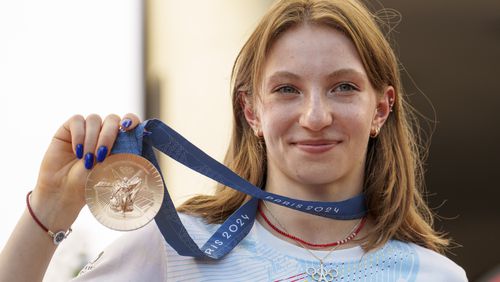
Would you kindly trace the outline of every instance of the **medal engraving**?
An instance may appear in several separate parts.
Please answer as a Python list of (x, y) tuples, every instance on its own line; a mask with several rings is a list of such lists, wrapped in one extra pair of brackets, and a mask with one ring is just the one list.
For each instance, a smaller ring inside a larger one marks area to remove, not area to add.
[(87, 178), (85, 194), (86, 202), (90, 210), (99, 222), (111, 229), (123, 231), (138, 229), (152, 220), (159, 210), (162, 202), (164, 193), (163, 184), (160, 173), (157, 170), (149, 161), (137, 155), (131, 154), (117, 154), (108, 156), (104, 162), (96, 165)]

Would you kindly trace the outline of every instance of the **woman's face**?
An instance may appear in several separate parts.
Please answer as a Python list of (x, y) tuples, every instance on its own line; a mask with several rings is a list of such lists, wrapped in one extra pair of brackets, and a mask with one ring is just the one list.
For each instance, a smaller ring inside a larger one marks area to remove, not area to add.
[(352, 191), (348, 196), (359, 193), (362, 188), (367, 145), (371, 129), (385, 121), (385, 115), (376, 109), (383, 103), (387, 102), (387, 94), (378, 98), (369, 81), (359, 56), (352, 42), (341, 32), (325, 26), (305, 24), (289, 29), (273, 44), (266, 59), (263, 71), (262, 84), (255, 106), (251, 113), (246, 111), (247, 120), (255, 127), (261, 130), (266, 144), (268, 167), (268, 183), (293, 184), (322, 187), (326, 186), (347, 187)]

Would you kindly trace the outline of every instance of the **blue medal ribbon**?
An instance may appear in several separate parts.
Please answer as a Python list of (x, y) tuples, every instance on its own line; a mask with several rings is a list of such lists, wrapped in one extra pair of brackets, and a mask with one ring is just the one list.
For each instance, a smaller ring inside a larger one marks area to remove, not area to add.
[(142, 123), (133, 131), (120, 133), (113, 147), (112, 154), (119, 153), (131, 153), (141, 155), (147, 159), (161, 172), (153, 148), (158, 150), (186, 166), (222, 184), (251, 196), (250, 200), (244, 204), (227, 219), (204, 245), (200, 248), (189, 235), (181, 221), (164, 183), (165, 193), (161, 208), (155, 218), (156, 223), (166, 241), (181, 255), (202, 258), (220, 259), (232, 250), (248, 233), (253, 225), (257, 213), (258, 201), (262, 200), (311, 214), (334, 219), (346, 220), (360, 218), (366, 214), (365, 199), (363, 193), (345, 201), (335, 202), (303, 201), (267, 192), (262, 190), (239, 176), (228, 168), (205, 153), (175, 131), (159, 120), (153, 118)]

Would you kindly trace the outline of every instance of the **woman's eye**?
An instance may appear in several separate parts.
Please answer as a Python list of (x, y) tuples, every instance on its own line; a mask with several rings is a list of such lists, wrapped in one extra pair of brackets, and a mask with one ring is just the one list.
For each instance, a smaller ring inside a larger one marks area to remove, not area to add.
[(283, 86), (278, 88), (274, 91), (276, 92), (284, 94), (293, 94), (298, 93), (298, 90), (291, 86)]
[(347, 83), (342, 83), (333, 89), (334, 92), (348, 92), (357, 90), (357, 88), (351, 84)]

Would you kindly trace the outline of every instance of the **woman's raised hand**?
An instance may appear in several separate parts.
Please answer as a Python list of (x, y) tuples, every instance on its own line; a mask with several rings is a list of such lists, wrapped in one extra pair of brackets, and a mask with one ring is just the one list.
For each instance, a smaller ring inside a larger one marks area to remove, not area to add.
[[(119, 130), (130, 130), (136, 127), (140, 121), (135, 114), (127, 114), (121, 119), (116, 115), (109, 115), (103, 120), (99, 115), (90, 115), (86, 118), (78, 115), (72, 117), (61, 126), (54, 136), (43, 159), (39, 173), (38, 181), (30, 199), (30, 204), (34, 213), (44, 226), (54, 232), (68, 230), (85, 204), (84, 193), (86, 179), (95, 162), (103, 161), (111, 150)], [(56, 247), (53, 241), (45, 231), (37, 224), (26, 209), (0, 254), (0, 281), (41, 281)]]
[(133, 114), (127, 114), (121, 118), (116, 115), (108, 115), (103, 121), (100, 116), (93, 114), (85, 118), (80, 115), (75, 115), (68, 120), (58, 129), (51, 142), (41, 164), (37, 183), (30, 200), (31, 205), (35, 213), (45, 225), (54, 230), (66, 230), (74, 221), (85, 204), (84, 194), (86, 178), (92, 168), (96, 162), (101, 162), (109, 155), (119, 130), (130, 130), (136, 127), (140, 122), (139, 118)]

